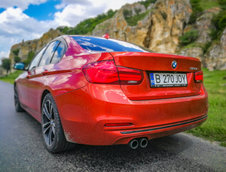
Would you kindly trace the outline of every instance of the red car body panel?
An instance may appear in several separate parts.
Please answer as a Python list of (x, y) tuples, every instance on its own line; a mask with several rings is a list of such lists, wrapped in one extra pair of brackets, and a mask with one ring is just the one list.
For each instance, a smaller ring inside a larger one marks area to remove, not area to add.
[[(65, 136), (68, 141), (82, 144), (97, 145), (127, 144), (132, 138), (146, 137), (149, 139), (165, 136), (189, 129), (197, 126), (206, 120), (208, 108), (208, 98), (207, 93), (202, 82), (198, 83), (194, 82), (194, 71), (201, 71), (201, 64), (199, 60), (195, 58), (164, 54), (132, 52), (90, 53), (85, 50), (69, 36), (63, 36), (67, 44), (67, 50), (59, 63), (37, 67), (32, 71), (26, 71), (17, 78), (16, 85), (20, 101), (23, 108), (31, 114), (36, 119), (41, 123), (41, 105), (43, 94), (47, 91), (51, 93), (57, 105)], [(141, 83), (137, 85), (103, 84), (96, 84), (88, 82), (82, 70), (83, 66), (90, 63), (105, 60), (114, 60), (116, 66), (120, 66), (142, 70), (143, 75), (143, 79)], [(148, 74), (150, 71), (171, 72), (185, 72), (187, 75), (188, 87), (151, 88)], [(125, 126), (104, 126), (108, 123), (131, 123), (131, 125)], [(174, 59), (179, 63), (177, 69), (172, 69), (171, 64)]]

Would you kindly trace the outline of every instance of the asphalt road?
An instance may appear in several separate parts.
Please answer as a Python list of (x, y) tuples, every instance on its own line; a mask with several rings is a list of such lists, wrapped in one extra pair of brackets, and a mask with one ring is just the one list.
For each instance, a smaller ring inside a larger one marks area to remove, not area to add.
[(26, 113), (16, 113), (14, 109), (13, 98), (13, 85), (6, 83), (0, 81), (0, 171), (84, 171), (167, 171), (226, 171), (226, 148), (217, 145), (193, 136), (182, 133), (159, 139), (152, 140), (146, 149), (130, 150), (126, 145), (114, 146), (95, 146), (75, 145), (75, 148), (67, 152), (60, 154), (51, 154), (46, 151), (43, 145), (41, 134), (41, 129), (39, 123)]

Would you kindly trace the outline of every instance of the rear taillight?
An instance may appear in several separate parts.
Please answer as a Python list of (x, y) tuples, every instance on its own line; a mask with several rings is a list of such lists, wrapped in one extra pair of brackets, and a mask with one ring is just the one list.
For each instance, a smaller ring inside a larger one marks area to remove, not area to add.
[(203, 80), (203, 71), (197, 71), (199, 72), (195, 72), (195, 82), (202, 82)]
[(141, 82), (143, 78), (142, 71), (135, 69), (126, 68), (122, 67), (117, 67), (119, 75), (120, 83), (120, 84), (125, 85), (137, 84), (141, 83)]
[(142, 71), (135, 69), (126, 68), (122, 67), (116, 67), (113, 60), (108, 60), (104, 61), (100, 61), (89, 64), (83, 67), (83, 72), (87, 80), (92, 83), (114, 84), (132, 85), (141, 83), (141, 82), (143, 78)]
[(101, 61), (89, 64), (84, 67), (83, 66), (83, 71), (87, 80), (92, 83), (102, 83), (111, 84), (115, 84), (119, 83), (117, 70), (115, 65), (113, 61), (109, 60), (110, 61)]

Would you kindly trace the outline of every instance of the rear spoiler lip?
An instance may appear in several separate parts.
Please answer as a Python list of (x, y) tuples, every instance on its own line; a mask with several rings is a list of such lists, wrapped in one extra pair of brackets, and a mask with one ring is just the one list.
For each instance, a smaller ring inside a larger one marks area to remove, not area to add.
[(142, 53), (142, 56), (155, 57), (160, 57), (165, 58), (163, 57), (175, 59), (176, 58), (188, 59), (201, 62), (201, 60), (199, 59), (200, 58), (187, 56), (172, 54), (156, 53), (152, 52), (154, 53), (150, 52), (109, 52), (113, 57), (118, 56), (135, 56), (133, 55), (140, 56)]

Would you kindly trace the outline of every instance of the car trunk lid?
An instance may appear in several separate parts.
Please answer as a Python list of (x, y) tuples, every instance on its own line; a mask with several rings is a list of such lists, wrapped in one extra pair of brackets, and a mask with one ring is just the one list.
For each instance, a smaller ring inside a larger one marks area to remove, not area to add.
[[(201, 70), (201, 65), (200, 60), (196, 58), (173, 55), (153, 53), (139, 52), (113, 52), (111, 53), (114, 58), (116, 66), (120, 66), (130, 68), (142, 70), (143, 74), (143, 80), (141, 84), (135, 85), (121, 85), (122, 90), (129, 99), (134, 100), (142, 100), (155, 99), (172, 98), (181, 97), (192, 96), (200, 94), (200, 91), (202, 83), (196, 83), (194, 80), (194, 73)], [(187, 81), (187, 86), (180, 86), (160, 87), (156, 88), (151, 86), (151, 75), (156, 74), (156, 73), (175, 74), (185, 74)], [(177, 64), (175, 68), (173, 66), (173, 62), (176, 62)]]

